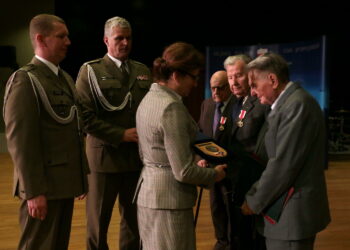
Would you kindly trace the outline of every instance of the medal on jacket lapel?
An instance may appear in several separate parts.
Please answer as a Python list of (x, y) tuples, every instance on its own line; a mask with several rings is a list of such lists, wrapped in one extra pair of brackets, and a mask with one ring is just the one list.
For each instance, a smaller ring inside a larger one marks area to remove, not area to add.
[(237, 121), (237, 126), (239, 127), (243, 127), (244, 125), (243, 120), (246, 114), (246, 111), (242, 109), (240, 112), (238, 119), (239, 117), (239, 121)]
[(227, 117), (222, 116), (220, 120), (220, 123), (219, 130), (222, 131), (224, 130), (224, 126), (226, 122), (227, 118)]

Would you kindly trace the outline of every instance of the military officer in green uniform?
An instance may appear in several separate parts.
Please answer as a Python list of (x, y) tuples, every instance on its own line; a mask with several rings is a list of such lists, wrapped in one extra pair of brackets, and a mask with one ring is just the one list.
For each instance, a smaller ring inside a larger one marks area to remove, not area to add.
[(137, 108), (142, 99), (149, 89), (151, 82), (151, 74), (149, 69), (143, 64), (129, 58), (132, 40), (132, 30), (129, 22), (122, 17), (113, 17), (106, 21), (104, 32), (104, 42), (107, 47), (107, 54), (102, 58), (85, 63), (81, 68), (78, 77), (76, 86), (83, 103), (84, 110), (83, 114), (87, 136), (86, 141), (86, 150), (91, 172), (88, 178), (90, 187), (90, 191), (87, 198), (87, 249), (108, 249), (107, 238), (108, 229), (115, 201), (118, 196), (121, 221), (120, 226), (119, 249), (139, 249), (139, 234), (137, 224), (136, 205), (131, 203), (142, 165), (138, 151), (138, 138), (135, 126), (135, 116)]
[(68, 249), (74, 201), (75, 197), (83, 198), (87, 191), (87, 175), (89, 170), (87, 164), (82, 133), (82, 127), (81, 110), (73, 79), (59, 67), (59, 63), (65, 58), (70, 41), (68, 37), (68, 30), (64, 21), (55, 15), (41, 14), (34, 17), (30, 23), (30, 35), (35, 55), (30, 63), (21, 68), (12, 75), (7, 83), (4, 101), (4, 117), (8, 149), (14, 164), (14, 195), (20, 197), (22, 203), (20, 209), (20, 224), (22, 233), (18, 249), (37, 250), (57, 249), (62, 250)]

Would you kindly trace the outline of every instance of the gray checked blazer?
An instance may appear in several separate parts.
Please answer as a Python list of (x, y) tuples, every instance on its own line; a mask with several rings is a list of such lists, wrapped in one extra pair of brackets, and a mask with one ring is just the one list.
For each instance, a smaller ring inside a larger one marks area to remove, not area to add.
[(136, 116), (136, 122), (139, 139), (139, 147), (140, 153), (144, 166), (139, 181), (135, 196), (137, 200), (137, 205), (150, 208), (169, 209), (186, 209), (194, 206), (197, 196), (197, 192), (196, 185), (209, 185), (213, 184), (216, 172), (212, 169), (201, 168), (197, 166), (194, 160), (194, 153), (191, 146), (195, 139), (198, 128), (195, 122), (182, 102), (181, 97), (169, 88), (153, 83), (150, 90), (146, 95), (140, 104)]
[(265, 144), (269, 159), (266, 168), (258, 182), (253, 186), (246, 196), (249, 207), (256, 213), (260, 214), (291, 186), (295, 187), (295, 192), (287, 203), (277, 224), (271, 224), (260, 215), (259, 219), (258, 230), (268, 238), (283, 240), (299, 240), (313, 236), (327, 226), (330, 221), (330, 216), (324, 171), (325, 165), (325, 126), (323, 114), (317, 102), (305, 90), (295, 83), (291, 83), (280, 98), (276, 106), (270, 113), (267, 120), (268, 124), (268, 129), (265, 136)]

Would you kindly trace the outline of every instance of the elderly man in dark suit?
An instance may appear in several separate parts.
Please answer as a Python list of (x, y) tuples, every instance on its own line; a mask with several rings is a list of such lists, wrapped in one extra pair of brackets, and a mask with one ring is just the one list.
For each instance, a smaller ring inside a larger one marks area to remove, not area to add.
[[(222, 139), (221, 135), (226, 131), (231, 131), (231, 127), (228, 127), (227, 124), (233, 124), (227, 121), (231, 119), (232, 105), (237, 99), (231, 94), (226, 71), (222, 70), (214, 73), (210, 80), (210, 86), (212, 95), (213, 96), (204, 100), (201, 106), (201, 114), (198, 124), (201, 131), (207, 136), (215, 139), (218, 144), (225, 147), (226, 146), (221, 143)], [(228, 199), (228, 197), (231, 193), (232, 186), (228, 178), (226, 178), (220, 182), (214, 184), (214, 185), (210, 190), (210, 204), (213, 223), (215, 232), (215, 236), (217, 240), (214, 247), (215, 250), (227, 249), (229, 246), (231, 241), (230, 230), (230, 213), (231, 208), (230, 207), (231, 203)], [(206, 164), (205, 160), (200, 160), (198, 165)]]
[(68, 249), (73, 209), (74, 197), (82, 198), (87, 191), (87, 177), (88, 169), (81, 130), (80, 107), (73, 79), (57, 65), (66, 57), (67, 48), (70, 44), (67, 27), (62, 19), (53, 15), (41, 14), (34, 17), (30, 23), (30, 35), (35, 54), (31, 62), (14, 73), (9, 80), (6, 89), (4, 108), (4, 116), (8, 146), (14, 165), (14, 194), (20, 197), (22, 201), (20, 212), (20, 221), (22, 233), (18, 249), (44, 250), (49, 249)]
[(136, 130), (135, 114), (139, 104), (144, 96), (148, 92), (151, 82), (151, 74), (149, 70), (144, 64), (130, 59), (129, 54), (131, 50), (132, 36), (130, 23), (122, 17), (114, 17), (106, 21), (105, 26), (104, 40), (108, 53), (102, 58), (85, 63), (81, 68), (77, 81), (77, 90), (83, 102), (85, 126), (85, 130), (87, 134), (86, 149), (91, 171), (89, 178), (90, 191), (87, 198), (87, 249), (108, 249), (107, 238), (107, 233), (115, 201), (119, 195), (119, 208), (121, 219), (119, 249), (139, 249), (139, 234), (137, 224), (136, 205), (131, 203), (142, 165), (138, 152), (138, 136)]
[(269, 109), (267, 105), (261, 105), (257, 97), (250, 94), (250, 89), (248, 81), (248, 73), (245, 66), (252, 60), (247, 56), (242, 54), (227, 57), (224, 62), (224, 66), (226, 70), (231, 91), (237, 100), (232, 108), (232, 119), (228, 120), (227, 126), (231, 127), (231, 131), (226, 131), (223, 137), (228, 141), (223, 142), (228, 146), (231, 158), (228, 168), (228, 175), (233, 185), (233, 193), (232, 193), (234, 208), (231, 216), (232, 218), (231, 228), (234, 240), (232, 242), (230, 249), (240, 249), (244, 250), (257, 249), (264, 249), (263, 243), (259, 235), (256, 235), (253, 223), (254, 219), (253, 216), (243, 216), (239, 208), (244, 198), (244, 186), (251, 181), (247, 179), (247, 175), (243, 174), (248, 167), (250, 169), (256, 166), (250, 159), (246, 161), (240, 157), (244, 154), (250, 154), (254, 152), (256, 145), (259, 133), (263, 125)]
[(259, 216), (258, 229), (266, 238), (266, 245), (269, 250), (285, 249), (302, 250), (312, 250), (317, 233), (325, 228), (330, 223), (330, 215), (324, 171), (325, 161), (325, 139), (325, 123), (323, 114), (316, 100), (297, 83), (289, 81), (289, 71), (287, 62), (279, 55), (272, 53), (266, 53), (248, 64), (250, 83), (252, 90), (258, 97), (261, 103), (271, 105), (271, 111), (267, 119), (268, 127), (265, 137), (265, 144), (268, 157), (266, 168), (258, 182), (253, 186), (246, 196), (246, 201), (241, 208), (244, 214), (263, 214), (281, 195), (286, 194), (288, 190), (294, 190), (281, 212), (279, 220), (274, 224), (264, 216)]

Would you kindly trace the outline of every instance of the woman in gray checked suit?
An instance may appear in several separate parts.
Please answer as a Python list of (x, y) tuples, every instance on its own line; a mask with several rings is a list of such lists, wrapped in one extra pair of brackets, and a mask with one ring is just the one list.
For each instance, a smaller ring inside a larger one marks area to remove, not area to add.
[(143, 99), (137, 111), (136, 123), (139, 139), (139, 146), (141, 158), (144, 164), (135, 196), (137, 202), (139, 230), (144, 250), (191, 250), (196, 248), (192, 209), (195, 204), (197, 193), (196, 185), (204, 185), (209, 186), (225, 177), (224, 165), (219, 165), (212, 169), (201, 168), (196, 165), (191, 147), (198, 129), (196, 123), (191, 117), (182, 101), (182, 97), (187, 96), (193, 87), (197, 85), (198, 76), (204, 64), (204, 57), (190, 44), (179, 42), (171, 45), (164, 50), (162, 58), (158, 58), (154, 60), (153, 74), (158, 83), (153, 83), (150, 90)]

